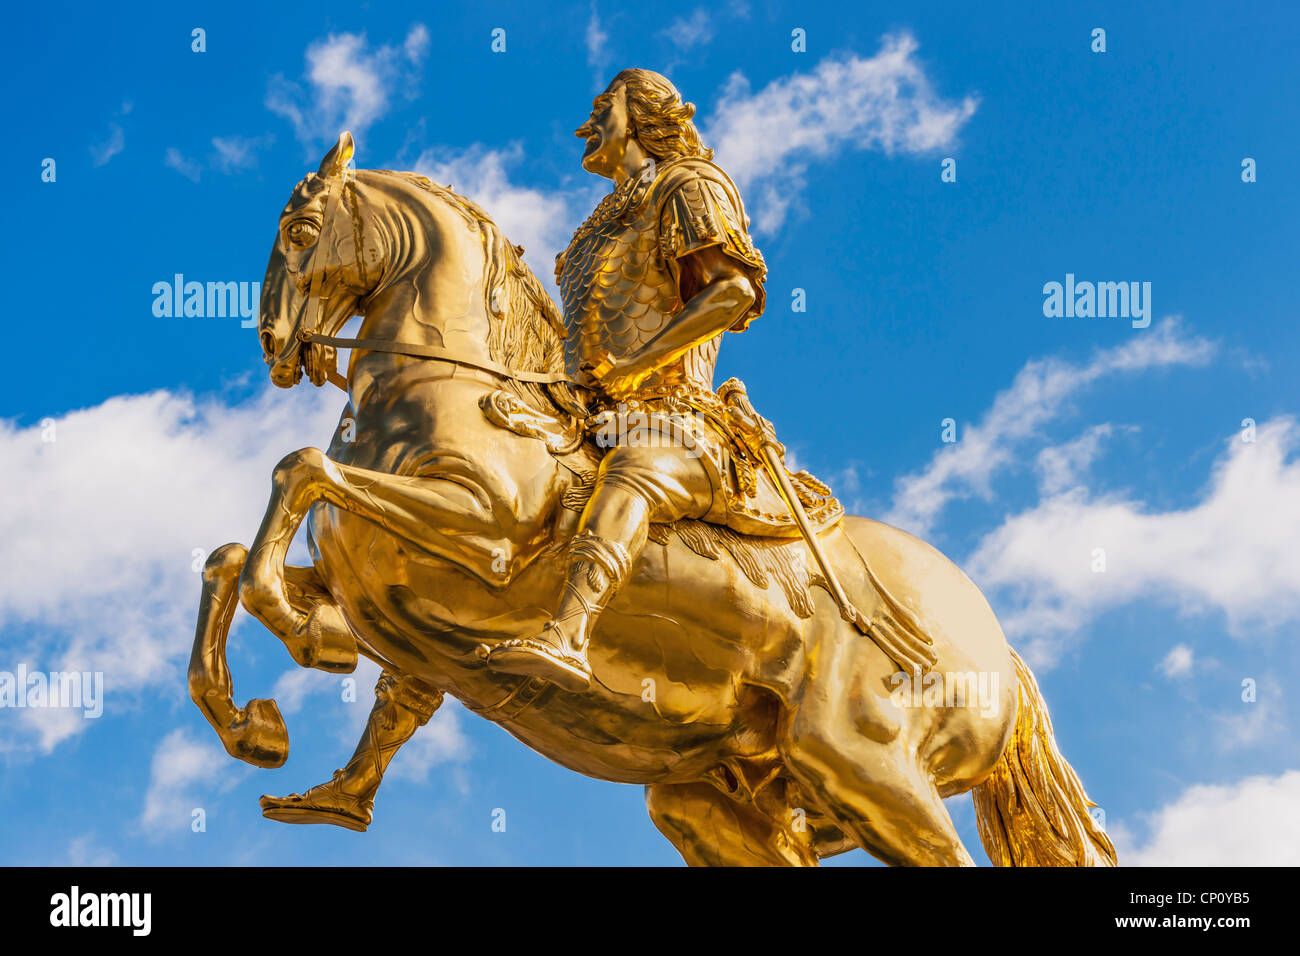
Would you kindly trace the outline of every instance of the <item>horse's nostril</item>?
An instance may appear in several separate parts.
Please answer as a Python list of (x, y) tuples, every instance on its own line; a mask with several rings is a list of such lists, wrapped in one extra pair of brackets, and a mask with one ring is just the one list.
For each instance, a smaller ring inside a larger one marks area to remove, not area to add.
[(268, 357), (275, 354), (275, 342), (274, 337), (271, 331), (267, 330), (261, 332), (259, 338), (264, 352)]

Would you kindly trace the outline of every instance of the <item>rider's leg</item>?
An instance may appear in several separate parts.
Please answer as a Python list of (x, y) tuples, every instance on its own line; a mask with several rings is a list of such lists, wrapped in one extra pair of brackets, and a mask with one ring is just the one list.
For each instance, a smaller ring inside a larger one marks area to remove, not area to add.
[(585, 651), (599, 614), (624, 582), (645, 545), (651, 521), (663, 523), (706, 514), (712, 504), (712, 483), (701, 461), (677, 448), (619, 446), (610, 451), (602, 462), (594, 490), (583, 511), (578, 530), (570, 544), (567, 578), (555, 614), (540, 634), (533, 637), (503, 642), (490, 653), (487, 663), (497, 671), (545, 678), (570, 691), (583, 691), (589, 686), (591, 672)]
[(363, 832), (371, 822), (374, 798), (389, 763), (400, 747), (427, 721), (442, 703), (443, 693), (418, 680), (385, 672), (375, 687), (376, 699), (362, 737), (346, 767), (335, 772), (332, 779), (303, 793), (281, 798), (262, 796), (261, 801), (264, 816), (282, 823), (330, 823)]

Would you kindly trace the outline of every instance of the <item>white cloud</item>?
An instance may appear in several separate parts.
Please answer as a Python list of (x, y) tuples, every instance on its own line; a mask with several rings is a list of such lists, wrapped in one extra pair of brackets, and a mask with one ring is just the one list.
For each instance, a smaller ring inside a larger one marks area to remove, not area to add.
[(1194, 666), (1194, 651), (1186, 645), (1180, 644), (1172, 648), (1159, 664), (1159, 668), (1166, 677), (1173, 678), (1180, 678), (1190, 675)]
[(224, 173), (232, 173), (255, 167), (257, 152), (271, 143), (273, 137), (248, 137), (233, 135), (225, 137), (214, 137), (211, 142), (213, 147), (212, 161), (215, 168)]
[[(997, 395), (990, 409), (976, 426), (959, 423), (958, 442), (944, 446), (922, 471), (898, 478), (891, 510), (884, 520), (922, 537), (927, 536), (944, 507), (951, 501), (975, 495), (989, 498), (991, 477), (1018, 461), (1017, 444), (1033, 436), (1059, 413), (1064, 404), (1087, 387), (1108, 375), (1139, 372), (1171, 365), (1204, 365), (1215, 352), (1215, 346), (1202, 338), (1185, 336), (1177, 319), (1170, 317), (1119, 346), (1097, 352), (1088, 362), (1078, 365), (1052, 358), (1029, 361), (1018, 374), (1010, 387)], [(1045, 482), (1065, 481), (1070, 472), (1096, 451), (1100, 439), (1111, 432), (1104, 426), (1070, 449), (1061, 450), (1040, 461)]]
[(608, 60), (608, 35), (602, 28), (595, 4), (591, 4), (590, 15), (585, 32), (585, 41), (587, 53), (587, 62), (589, 66), (596, 70), (602, 69)]
[[(111, 398), (100, 405), (61, 416), (48, 429), (39, 423), (25, 428), (0, 420), (0, 497), (6, 502), (0, 520), (0, 630), (10, 662), (26, 661), (31, 669), (103, 671), (106, 717), (110, 717), (123, 696), (165, 681), (183, 694), (183, 678), (177, 666), (188, 654), (199, 590), (192, 551), (206, 552), (229, 540), (251, 541), (268, 496), (271, 471), (278, 460), (294, 448), (327, 445), (343, 404), (336, 392), (303, 387), (288, 392), (270, 387), (236, 406), (164, 391)], [(66, 737), (97, 724), (71, 711), (26, 709), (19, 720), (5, 722), (0, 749), (36, 746), (47, 752)]]
[(97, 844), (93, 836), (88, 834), (77, 837), (70, 841), (66, 856), (67, 865), (78, 867), (99, 867), (116, 865), (117, 857), (112, 851)]
[(429, 32), (423, 24), (417, 24), (409, 31), (401, 47), (386, 45), (371, 49), (364, 34), (332, 34), (311, 44), (306, 51), (305, 92), (301, 84), (289, 82), (281, 74), (271, 78), (266, 101), (267, 108), (290, 121), (298, 139), (310, 148), (335, 139), (344, 128), (359, 136), (382, 116), (396, 90), (413, 84), (429, 44)]
[(117, 123), (110, 123), (110, 130), (107, 138), (96, 144), (92, 145), (90, 149), (93, 165), (97, 167), (103, 166), (124, 149), (125, 145), (124, 129)]
[(1243, 701), (1237, 713), (1219, 713), (1212, 716), (1217, 732), (1213, 738), (1218, 749), (1223, 752), (1236, 753), (1244, 748), (1282, 745), (1294, 736), (1284, 724), (1275, 702), (1278, 697), (1276, 689), (1271, 688), (1267, 698), (1247, 703)]
[(707, 11), (702, 8), (696, 8), (689, 17), (677, 17), (663, 32), (671, 42), (683, 51), (708, 43), (713, 37), (713, 24)]
[(1129, 866), (1300, 866), (1300, 816), (1295, 811), (1300, 804), (1300, 771), (1290, 770), (1276, 777), (1254, 776), (1230, 785), (1200, 785), (1191, 787), (1170, 804), (1147, 816), (1149, 838), (1139, 844), (1117, 827), (1116, 840), (1120, 863)]
[(228, 789), (233, 779), (229, 775), (232, 762), (214, 741), (192, 739), (185, 728), (176, 728), (160, 742), (153, 755), (149, 784), (140, 821), (141, 826), (155, 835), (189, 828), (195, 808), (212, 809), (204, 803), (213, 789)]
[[(1013, 608), (1002, 616), (1006, 632), (1026, 639), (1040, 663), (1050, 663), (1058, 636), (1072, 633), (1104, 610), (1131, 602), (1171, 601), (1184, 613), (1223, 612), (1232, 633), (1242, 635), (1300, 621), (1300, 514), (1300, 425), (1287, 417), (1261, 423), (1254, 444), (1229, 437), (1200, 500), (1186, 509), (1157, 512), (1124, 495), (1091, 496), (1083, 487), (1056, 495), (1013, 517), (982, 539), (966, 568), (979, 585), (1004, 592), (998, 606)], [(1095, 549), (1104, 549), (1105, 571), (1094, 571)]]
[(427, 53), (430, 41), (430, 37), (427, 27), (423, 24), (415, 24), (408, 33), (403, 45), (404, 53), (409, 61), (416, 64), (420, 63)]
[(925, 71), (914, 55), (918, 43), (907, 33), (884, 36), (880, 52), (869, 58), (854, 56), (822, 59), (812, 71), (775, 80), (755, 93), (742, 73), (731, 76), (704, 137), (716, 148), (718, 160), (742, 189), (757, 188), (755, 229), (770, 233), (780, 226), (812, 160), (825, 160), (845, 150), (879, 150), (889, 156), (899, 152), (919, 154), (949, 147), (977, 107), (976, 98), (969, 96), (956, 103), (937, 96)]
[(197, 183), (200, 178), (202, 168), (199, 163), (186, 157), (176, 147), (169, 147), (166, 151), (164, 159), (164, 165), (175, 170), (183, 176)]

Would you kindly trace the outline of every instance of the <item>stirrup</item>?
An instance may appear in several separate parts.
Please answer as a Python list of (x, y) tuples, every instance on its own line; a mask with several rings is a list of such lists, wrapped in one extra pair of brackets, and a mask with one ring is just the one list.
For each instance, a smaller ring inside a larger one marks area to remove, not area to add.
[[(586, 657), (560, 649), (567, 643), (556, 621), (549, 621), (539, 636), (532, 638), (518, 638), (505, 641), (493, 648), (487, 658), (488, 667), (499, 672), (545, 679), (570, 692), (579, 693), (589, 690), (592, 673)], [(559, 636), (554, 642), (545, 636), (551, 633)]]

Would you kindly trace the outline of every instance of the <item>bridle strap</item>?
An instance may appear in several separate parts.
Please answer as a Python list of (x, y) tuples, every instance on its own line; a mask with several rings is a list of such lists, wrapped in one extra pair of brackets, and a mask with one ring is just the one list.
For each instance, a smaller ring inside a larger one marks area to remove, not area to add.
[[(308, 295), (308, 313), (304, 324), (298, 332), (298, 338), (306, 342), (320, 326), (325, 300), (320, 296), (325, 268), (315, 270)], [(340, 179), (327, 178), (326, 197), (322, 213), (323, 230), (312, 252), (311, 260), (315, 259), (317, 251), (323, 246), (332, 251), (334, 235), (333, 209), (337, 193), (334, 186), (342, 184), (346, 185), (347, 168), (342, 171)]]
[[(434, 346), (398, 342), (390, 340), (362, 338), (345, 338), (307, 333), (304, 338), (304, 342), (339, 348), (355, 349), (405, 355), (413, 357), (440, 360), (485, 371), (518, 381), (538, 384), (577, 383), (562, 373), (530, 372), (514, 369), (488, 359), (467, 360), (451, 350)], [(345, 389), (347, 379), (343, 379)]]

